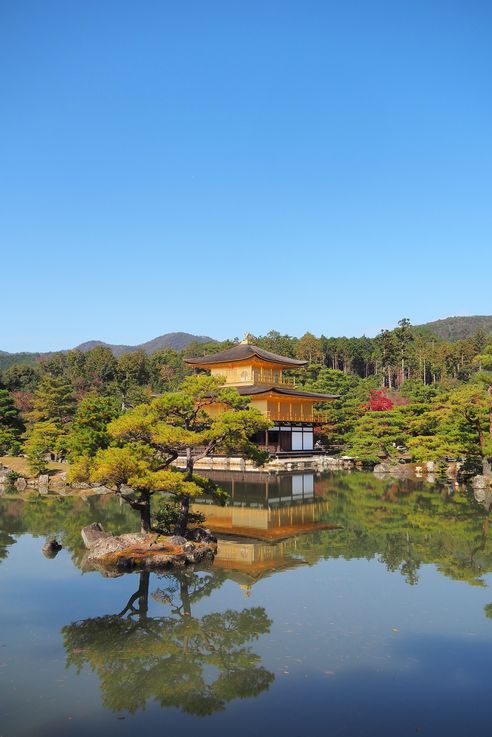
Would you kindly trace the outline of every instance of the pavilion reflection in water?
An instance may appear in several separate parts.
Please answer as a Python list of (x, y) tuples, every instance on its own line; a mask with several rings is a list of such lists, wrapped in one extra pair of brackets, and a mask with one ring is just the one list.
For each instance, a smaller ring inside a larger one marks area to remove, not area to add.
[(328, 503), (322, 496), (322, 484), (318, 483), (316, 475), (312, 473), (280, 474), (254, 473), (211, 472), (206, 474), (230, 494), (226, 506), (222, 506), (209, 499), (203, 498), (194, 506), (206, 516), (206, 526), (219, 535), (219, 546), (214, 565), (228, 570), (230, 576), (235, 570), (237, 580), (246, 587), (270, 571), (302, 564), (303, 560), (296, 555), (295, 536), (329, 528), (333, 526), (323, 520), (328, 510)]

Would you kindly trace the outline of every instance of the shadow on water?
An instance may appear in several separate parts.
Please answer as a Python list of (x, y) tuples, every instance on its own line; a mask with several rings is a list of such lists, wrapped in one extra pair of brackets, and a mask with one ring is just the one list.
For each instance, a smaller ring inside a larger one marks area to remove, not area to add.
[(267, 690), (274, 679), (274, 675), (262, 667), (260, 659), (250, 647), (250, 643), (269, 631), (271, 623), (262, 607), (193, 616), (193, 605), (222, 585), (225, 580), (219, 573), (187, 571), (158, 577), (159, 586), (150, 594), (165, 610), (161, 616), (149, 615), (150, 572), (139, 573), (139, 586), (119, 613), (85, 619), (63, 627), (62, 632), (68, 665), (75, 667), (79, 673), (86, 663), (98, 676), (104, 705), (114, 711), (126, 711), (133, 713), (144, 708), (148, 701), (154, 701), (162, 707), (175, 707), (187, 713), (202, 716), (223, 710), (229, 701), (239, 698), (252, 698)]

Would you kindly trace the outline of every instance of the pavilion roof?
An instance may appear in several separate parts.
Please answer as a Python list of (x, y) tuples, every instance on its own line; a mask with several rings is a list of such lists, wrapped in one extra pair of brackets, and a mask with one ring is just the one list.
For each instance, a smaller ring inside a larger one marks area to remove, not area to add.
[(325, 394), (299, 390), (290, 387), (286, 387), (279, 385), (253, 385), (249, 386), (243, 386), (235, 387), (241, 396), (257, 395), (267, 393), (273, 393), (295, 397), (316, 399), (317, 400), (322, 401), (326, 399), (337, 399), (341, 395), (331, 394)]
[(201, 357), (191, 358), (185, 359), (185, 362), (194, 366), (202, 366), (213, 365), (221, 363), (237, 362), (256, 357), (260, 359), (271, 363), (288, 367), (298, 367), (305, 366), (308, 362), (304, 360), (295, 359), (270, 352), (251, 344), (241, 343), (227, 350), (214, 354)]

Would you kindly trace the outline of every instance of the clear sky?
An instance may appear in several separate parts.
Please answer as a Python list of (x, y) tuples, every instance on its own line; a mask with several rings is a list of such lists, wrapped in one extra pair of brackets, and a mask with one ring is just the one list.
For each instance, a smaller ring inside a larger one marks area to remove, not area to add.
[(48, 350), (71, 347), (88, 338), (136, 344), (166, 332), (182, 330), (222, 338), (274, 329), (292, 334), (371, 335), (407, 316), (415, 323), (451, 315), (492, 313), (492, 4), (487, 0), (179, 0), (0, 0), (0, 179), (1, 315), (0, 350)]

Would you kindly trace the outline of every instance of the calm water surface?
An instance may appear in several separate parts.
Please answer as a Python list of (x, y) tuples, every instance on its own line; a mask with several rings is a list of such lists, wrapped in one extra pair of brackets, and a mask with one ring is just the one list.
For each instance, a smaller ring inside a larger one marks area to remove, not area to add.
[[(232, 497), (226, 509), (203, 503), (210, 525), (227, 535), (213, 566), (168, 575), (130, 574), (111, 579), (85, 569), (79, 533), (82, 526), (98, 519), (108, 528), (119, 532), (136, 527), (133, 513), (113, 499), (70, 499), (0, 500), (0, 737), (157, 734), (307, 737), (322, 735), (489, 735), (492, 662), (492, 554), (488, 527), (490, 499), (476, 500), (471, 492), (377, 480), (368, 475), (299, 475), (277, 478), (221, 476)], [(60, 535), (65, 548), (52, 560), (40, 553), (47, 534)]]

